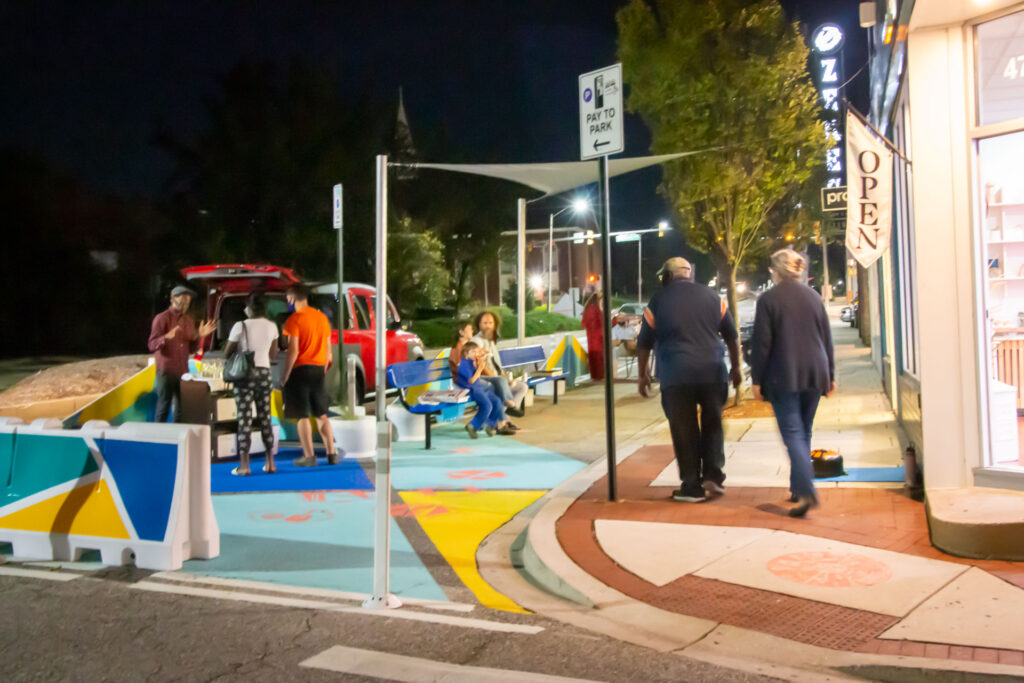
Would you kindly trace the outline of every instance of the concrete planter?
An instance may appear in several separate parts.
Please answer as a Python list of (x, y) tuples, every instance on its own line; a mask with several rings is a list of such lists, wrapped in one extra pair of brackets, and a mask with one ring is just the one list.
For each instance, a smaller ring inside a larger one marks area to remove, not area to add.
[(376, 444), (376, 419), (371, 416), (362, 416), (352, 420), (332, 418), (331, 421), (336, 450), (346, 458), (369, 458), (375, 456)]

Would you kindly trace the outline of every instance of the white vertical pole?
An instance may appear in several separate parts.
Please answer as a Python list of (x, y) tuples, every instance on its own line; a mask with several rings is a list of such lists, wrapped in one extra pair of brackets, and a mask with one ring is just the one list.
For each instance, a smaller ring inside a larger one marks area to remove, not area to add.
[(550, 313), (551, 307), (552, 271), (553, 249), (554, 245), (553, 240), (553, 224), (554, 214), (549, 214), (549, 228), (548, 253), (547, 303), (548, 310)]
[(526, 317), (525, 302), (526, 272), (525, 274), (526, 250), (525, 232), (526, 216), (526, 200), (521, 198), (518, 200), (517, 243), (517, 342), (520, 347), (525, 344), (525, 321)]
[(391, 439), (390, 425), (386, 418), (386, 378), (387, 256), (387, 155), (378, 155), (376, 159), (376, 304), (375, 308), (376, 358), (376, 408), (377, 442), (375, 466), (374, 557), (373, 594), (362, 605), (368, 608), (395, 608), (401, 606), (401, 602), (389, 592), (390, 494), (390, 461)]
[(637, 278), (638, 294), (638, 303), (642, 303), (643, 300), (642, 295), (642, 236), (638, 236), (637, 245), (638, 243), (638, 274)]

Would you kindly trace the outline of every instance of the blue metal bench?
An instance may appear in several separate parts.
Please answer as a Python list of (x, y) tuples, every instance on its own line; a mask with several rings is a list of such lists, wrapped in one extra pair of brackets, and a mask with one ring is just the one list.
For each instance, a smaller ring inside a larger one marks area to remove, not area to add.
[[(511, 369), (531, 365), (536, 369), (538, 365), (543, 365), (547, 360), (542, 346), (538, 345), (499, 349), (499, 355), (500, 363), (503, 369)], [(550, 381), (555, 381), (553, 393), (553, 403), (558, 404), (558, 387), (557, 380), (568, 378), (568, 372), (562, 372), (558, 374), (547, 374), (527, 377), (527, 384), (528, 388), (534, 388), (539, 384)]]
[(431, 449), (431, 429), (432, 417), (449, 407), (459, 405), (459, 403), (418, 403), (417, 396), (431, 384), (451, 379), (448, 358), (434, 359), (391, 364), (387, 368), (387, 375), (390, 385), (398, 389), (400, 400), (405, 408), (414, 414), (423, 414), (425, 419), (425, 449)]

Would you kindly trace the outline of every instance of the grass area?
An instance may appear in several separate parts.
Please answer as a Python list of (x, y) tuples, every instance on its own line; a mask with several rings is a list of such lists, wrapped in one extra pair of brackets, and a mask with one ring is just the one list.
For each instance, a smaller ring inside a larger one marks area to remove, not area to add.
[[(580, 322), (572, 317), (546, 311), (546, 307), (539, 307), (526, 314), (526, 336), (535, 336), (581, 329)], [(432, 348), (448, 347), (452, 344), (456, 323), (451, 317), (416, 320), (411, 323), (410, 330), (419, 335), (427, 347)], [(517, 327), (517, 318), (508, 307), (490, 307), (502, 318), (502, 337), (507, 339), (515, 335)], [(472, 308), (467, 321), (472, 321), (473, 316), (484, 307)]]

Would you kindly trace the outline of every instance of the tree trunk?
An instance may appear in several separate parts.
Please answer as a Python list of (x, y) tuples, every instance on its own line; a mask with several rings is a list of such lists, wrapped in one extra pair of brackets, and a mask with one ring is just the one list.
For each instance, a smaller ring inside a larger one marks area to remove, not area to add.
[[(726, 277), (727, 301), (729, 311), (732, 317), (738, 332), (740, 326), (736, 288), (736, 282), (737, 266), (735, 263), (723, 269)], [(735, 390), (734, 407), (740, 407), (742, 400), (742, 385)], [(742, 350), (741, 341), (737, 339), (737, 343), (740, 347), (740, 358), (742, 361)]]

